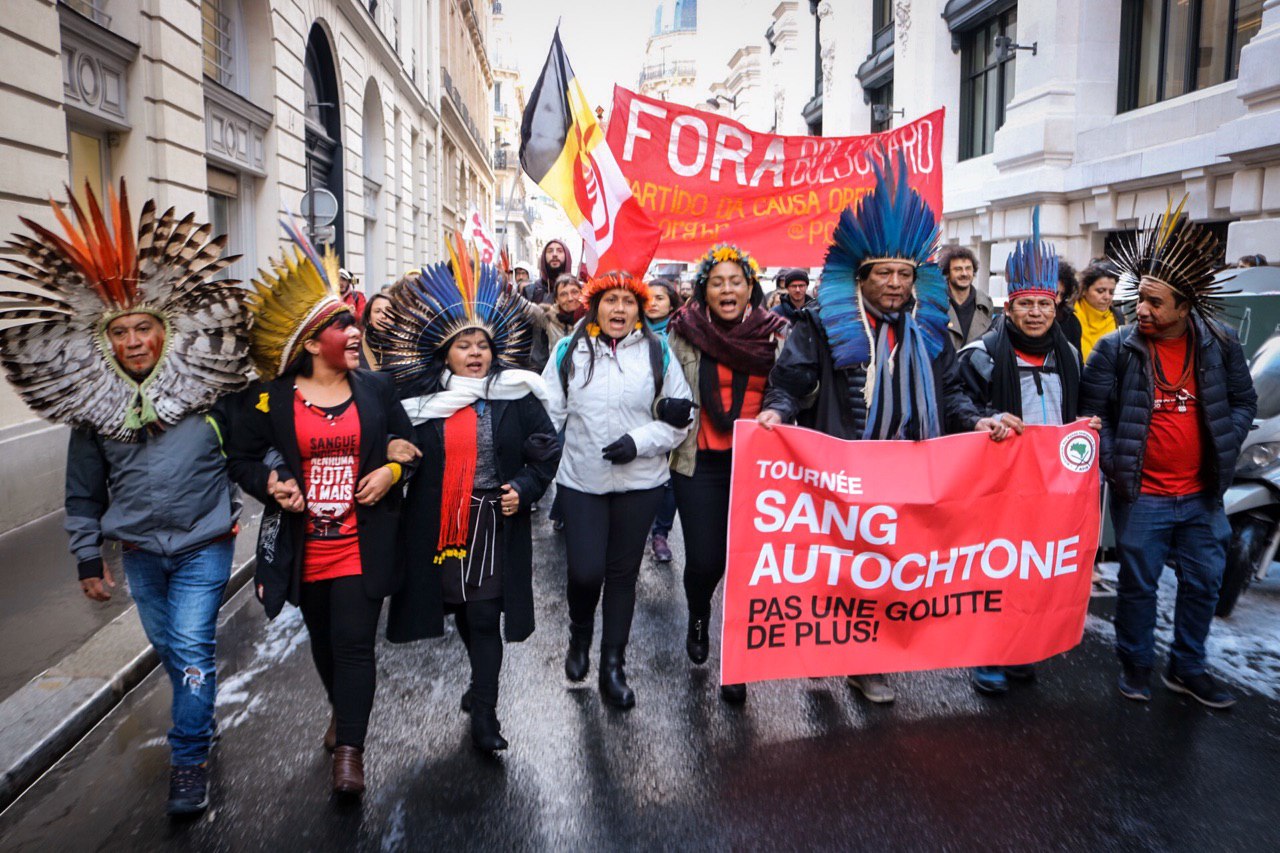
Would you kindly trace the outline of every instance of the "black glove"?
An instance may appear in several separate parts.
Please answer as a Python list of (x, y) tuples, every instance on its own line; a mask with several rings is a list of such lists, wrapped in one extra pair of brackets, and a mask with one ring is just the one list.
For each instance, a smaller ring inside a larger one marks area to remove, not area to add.
[(630, 435), (625, 435), (602, 449), (602, 457), (614, 464), (626, 464), (636, 459), (638, 452), (634, 441)]
[(658, 403), (656, 409), (657, 417), (662, 421), (676, 428), (684, 428), (692, 422), (692, 412), (694, 405), (691, 400), (678, 398), (663, 398)]
[(545, 433), (534, 433), (527, 438), (523, 445), (523, 457), (527, 460), (533, 462), (542, 462), (553, 461), (560, 457), (561, 447), (559, 439), (556, 435)]
[(104, 578), (104, 563), (102, 558), (98, 556), (78, 562), (77, 566), (78, 576), (80, 580), (95, 578), (100, 579)]

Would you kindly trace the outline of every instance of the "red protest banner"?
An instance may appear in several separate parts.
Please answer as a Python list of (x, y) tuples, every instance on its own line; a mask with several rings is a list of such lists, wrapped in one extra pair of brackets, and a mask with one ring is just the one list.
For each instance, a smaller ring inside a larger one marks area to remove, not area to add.
[(1074, 647), (1082, 637), (1100, 522), (1097, 435), (1081, 422), (1060, 427), (1029, 426), (1023, 434), (997, 444), (979, 432), (923, 441), (845, 441), (797, 427), (759, 428), (754, 422), (738, 421), (735, 427), (722, 645), (722, 683), (1036, 662)]
[(821, 266), (840, 212), (872, 187), (872, 169), (867, 155), (878, 142), (893, 155), (900, 147), (906, 154), (910, 182), (940, 215), (942, 207), (942, 141), (944, 109), (884, 133), (849, 137), (797, 137), (755, 132), (726, 117), (643, 96), (616, 85), (607, 141), (640, 206), (662, 229), (656, 257), (692, 261), (718, 242), (736, 242), (766, 266)]

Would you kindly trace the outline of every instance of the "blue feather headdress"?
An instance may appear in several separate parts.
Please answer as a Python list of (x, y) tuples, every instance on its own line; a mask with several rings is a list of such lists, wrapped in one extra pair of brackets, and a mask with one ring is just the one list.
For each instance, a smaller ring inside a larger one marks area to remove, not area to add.
[(870, 193), (842, 212), (823, 269), (818, 312), (838, 369), (871, 362), (873, 345), (858, 286), (858, 272), (868, 265), (882, 261), (907, 262), (916, 268), (913, 313), (931, 357), (936, 357), (945, 344), (948, 302), (945, 280), (933, 259), (940, 232), (937, 215), (919, 193), (908, 185), (905, 153), (897, 151), (896, 164), (882, 147), (879, 157), (871, 160), (876, 183)]
[(381, 370), (389, 372), (400, 387), (414, 387), (438, 365), (445, 347), (461, 332), (477, 329), (484, 331), (492, 342), (495, 360), (506, 366), (514, 366), (528, 358), (531, 342), (524, 303), (507, 288), (497, 267), (472, 258), (460, 236), (455, 238), (455, 245), (449, 245), (450, 262), (433, 264), (423, 269), (418, 276), (401, 282), (388, 293), (391, 330), (379, 333), (378, 348), (381, 352)]
[(1039, 214), (1040, 209), (1037, 205), (1033, 210), (1033, 229), (1031, 239), (1018, 242), (1006, 262), (1005, 273), (1007, 285), (1007, 297), (1011, 300), (1020, 296), (1046, 296), (1056, 300), (1058, 289), (1058, 279), (1059, 261), (1052, 245), (1041, 241)]

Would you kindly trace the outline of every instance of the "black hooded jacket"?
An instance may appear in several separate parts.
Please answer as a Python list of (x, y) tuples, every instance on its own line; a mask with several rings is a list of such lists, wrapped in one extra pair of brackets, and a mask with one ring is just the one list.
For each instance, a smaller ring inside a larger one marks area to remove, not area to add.
[[(1154, 385), (1148, 346), (1136, 325), (1128, 325), (1102, 338), (1093, 348), (1081, 379), (1080, 410), (1084, 416), (1098, 415), (1102, 418), (1100, 457), (1101, 470), (1121, 498), (1132, 502), (1140, 495), (1145, 454), (1154, 401)], [(1235, 332), (1220, 325), (1213, 332), (1201, 318), (1191, 315), (1197, 347), (1196, 378), (1205, 456), (1201, 463), (1209, 470), (1204, 482), (1219, 499), (1230, 486), (1242, 442), (1250, 430), (1257, 410), (1257, 397), (1243, 352)]]
[[(778, 411), (785, 420), (843, 439), (861, 439), (866, 426), (867, 408), (863, 395), (868, 365), (863, 364), (840, 370), (834, 364), (823, 326), (810, 307), (800, 312), (771, 373), (762, 408)], [(943, 348), (932, 362), (934, 386), (937, 391), (943, 430), (947, 433), (970, 432), (982, 416), (965, 393), (960, 380), (955, 350), (946, 340)]]

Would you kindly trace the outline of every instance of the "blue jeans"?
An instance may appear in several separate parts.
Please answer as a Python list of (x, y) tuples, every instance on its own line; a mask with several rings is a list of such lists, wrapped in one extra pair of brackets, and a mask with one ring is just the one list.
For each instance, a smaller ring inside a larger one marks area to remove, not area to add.
[(1122, 662), (1133, 666), (1154, 667), (1154, 631), (1156, 620), (1158, 582), (1169, 554), (1176, 555), (1177, 594), (1170, 668), (1180, 676), (1193, 676), (1205, 672), (1205, 648), (1222, 580), (1231, 528), (1221, 503), (1212, 495), (1201, 494), (1173, 497), (1142, 494), (1131, 503), (1114, 494), (1111, 509), (1120, 564), (1115, 619), (1117, 653)]
[(138, 549), (124, 549), (123, 561), (126, 577), (147, 637), (154, 646), (170, 678), (173, 692), (172, 726), (168, 734), (173, 766), (197, 765), (206, 762), (212, 740), (216, 686), (215, 669), (215, 634), (218, 611), (230, 575), (235, 540), (229, 537), (175, 556), (165, 556)]

